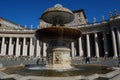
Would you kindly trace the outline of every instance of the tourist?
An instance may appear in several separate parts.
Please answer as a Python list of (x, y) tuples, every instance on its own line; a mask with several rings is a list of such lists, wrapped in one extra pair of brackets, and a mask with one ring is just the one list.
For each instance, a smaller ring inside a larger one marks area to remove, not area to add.
[(104, 59), (107, 60), (108, 55), (107, 51), (104, 56)]
[(86, 64), (89, 64), (90, 62), (90, 61), (89, 57), (86, 57)]
[(36, 62), (37, 65), (39, 65), (40, 59), (38, 58)]
[(120, 67), (120, 56), (118, 56), (118, 67)]

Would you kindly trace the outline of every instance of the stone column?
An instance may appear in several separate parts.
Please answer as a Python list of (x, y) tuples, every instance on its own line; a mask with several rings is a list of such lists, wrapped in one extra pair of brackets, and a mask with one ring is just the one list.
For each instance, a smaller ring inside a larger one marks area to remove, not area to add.
[(33, 41), (33, 37), (31, 37), (30, 40), (30, 46), (29, 51), (30, 55), (29, 53), (30, 57), (34, 56), (34, 50)]
[(16, 50), (15, 51), (16, 55), (14, 56), (19, 57), (20, 55), (20, 47), (19, 42), (19, 38), (17, 36), (16, 41)]
[(9, 46), (8, 51), (8, 55), (13, 55), (13, 46), (12, 41), (12, 37), (10, 37), (9, 40)]
[(46, 51), (47, 49), (46, 43), (43, 43), (43, 56), (46, 57), (47, 53)]
[(26, 52), (27, 48), (26, 43), (26, 38), (23, 38), (23, 56), (27, 56), (27, 50)]
[(36, 57), (36, 56), (37, 50), (36, 52), (37, 48), (36, 50), (37, 44), (37, 38), (35, 37), (33, 37), (33, 41), (34, 39), (33, 44), (34, 48), (34, 52), (33, 56)]
[(82, 44), (81, 38), (82, 39), (80, 36), (79, 41), (79, 53), (80, 57), (83, 57), (83, 53)]
[(118, 27), (116, 31), (117, 31), (117, 39), (118, 49), (119, 57), (120, 55), (120, 29)]
[(5, 50), (6, 50), (5, 47), (5, 38), (3, 36), (2, 40), (1, 49), (1, 54), (2, 56), (6, 55)]
[(115, 34), (114, 30), (111, 30), (112, 34), (112, 39), (113, 49), (114, 57), (118, 57), (117, 50), (116, 41)]
[(90, 52), (90, 45), (89, 34), (86, 34), (87, 44), (87, 57), (91, 57)]
[(106, 34), (107, 33), (103, 32), (103, 37), (104, 47), (104, 51), (105, 55), (108, 55), (108, 46), (107, 41)]
[[(41, 47), (40, 49), (40, 44), (39, 40), (37, 40), (36, 47), (36, 56), (38, 57), (42, 56), (40, 55)], [(43, 53), (47, 54), (45, 52), (45, 51)], [(45, 54), (44, 56), (46, 56)]]
[(74, 46), (74, 42), (71, 42), (71, 56), (74, 57), (75, 55), (75, 51), (74, 48), (75, 50)]
[(97, 33), (94, 34), (95, 44), (95, 49), (96, 57), (100, 58), (99, 57), (99, 51), (98, 42), (98, 38)]

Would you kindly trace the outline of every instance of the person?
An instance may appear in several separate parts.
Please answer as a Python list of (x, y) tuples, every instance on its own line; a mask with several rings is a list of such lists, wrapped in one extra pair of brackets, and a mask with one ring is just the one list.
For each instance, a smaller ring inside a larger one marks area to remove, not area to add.
[(108, 54), (106, 51), (104, 58), (106, 60), (107, 60)]
[(39, 65), (40, 59), (38, 58), (36, 62), (37, 65)]
[(86, 64), (89, 64), (90, 62), (90, 61), (89, 57), (86, 57)]
[(120, 67), (120, 56), (118, 56), (118, 67)]

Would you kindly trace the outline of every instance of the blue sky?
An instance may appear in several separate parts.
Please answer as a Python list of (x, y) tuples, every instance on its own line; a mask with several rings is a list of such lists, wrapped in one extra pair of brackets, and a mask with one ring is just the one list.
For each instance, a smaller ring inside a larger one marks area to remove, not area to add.
[(110, 17), (108, 16), (110, 11), (114, 12), (114, 9), (117, 9), (120, 14), (120, 0), (0, 0), (0, 17), (2, 17), (9, 20), (24, 26), (25, 25), (27, 25), (28, 28), (30, 28), (30, 25), (33, 25), (34, 28), (37, 28), (37, 25), (39, 25), (39, 19), (41, 15), (47, 8), (52, 7), (56, 4), (61, 4), (65, 7), (70, 9), (71, 10), (75, 10), (84, 9), (85, 12), (88, 20), (89, 22), (93, 22), (93, 18), (96, 17), (97, 21), (101, 21), (101, 16), (104, 16), (106, 20), (107, 19)]

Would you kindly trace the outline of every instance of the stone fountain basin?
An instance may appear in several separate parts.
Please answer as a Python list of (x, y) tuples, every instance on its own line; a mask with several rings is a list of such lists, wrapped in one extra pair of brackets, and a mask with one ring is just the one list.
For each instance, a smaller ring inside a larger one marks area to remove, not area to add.
[(112, 71), (114, 71), (114, 69), (110, 67), (106, 66), (98, 65), (82, 64), (84, 65), (71, 65), (75, 68), (67, 70), (56, 70), (46, 69), (42, 69), (43, 68), (43, 65), (38, 67), (42, 67), (41, 69), (30, 69), (28, 67), (22, 66), (16, 66), (8, 67), (1, 71), (6, 73), (9, 74), (17, 74), (25, 76), (37, 76), (52, 77), (64, 77), (77, 76), (81, 75), (82, 76), (88, 76), (96, 73), (97, 74), (104, 74), (108, 73)]

